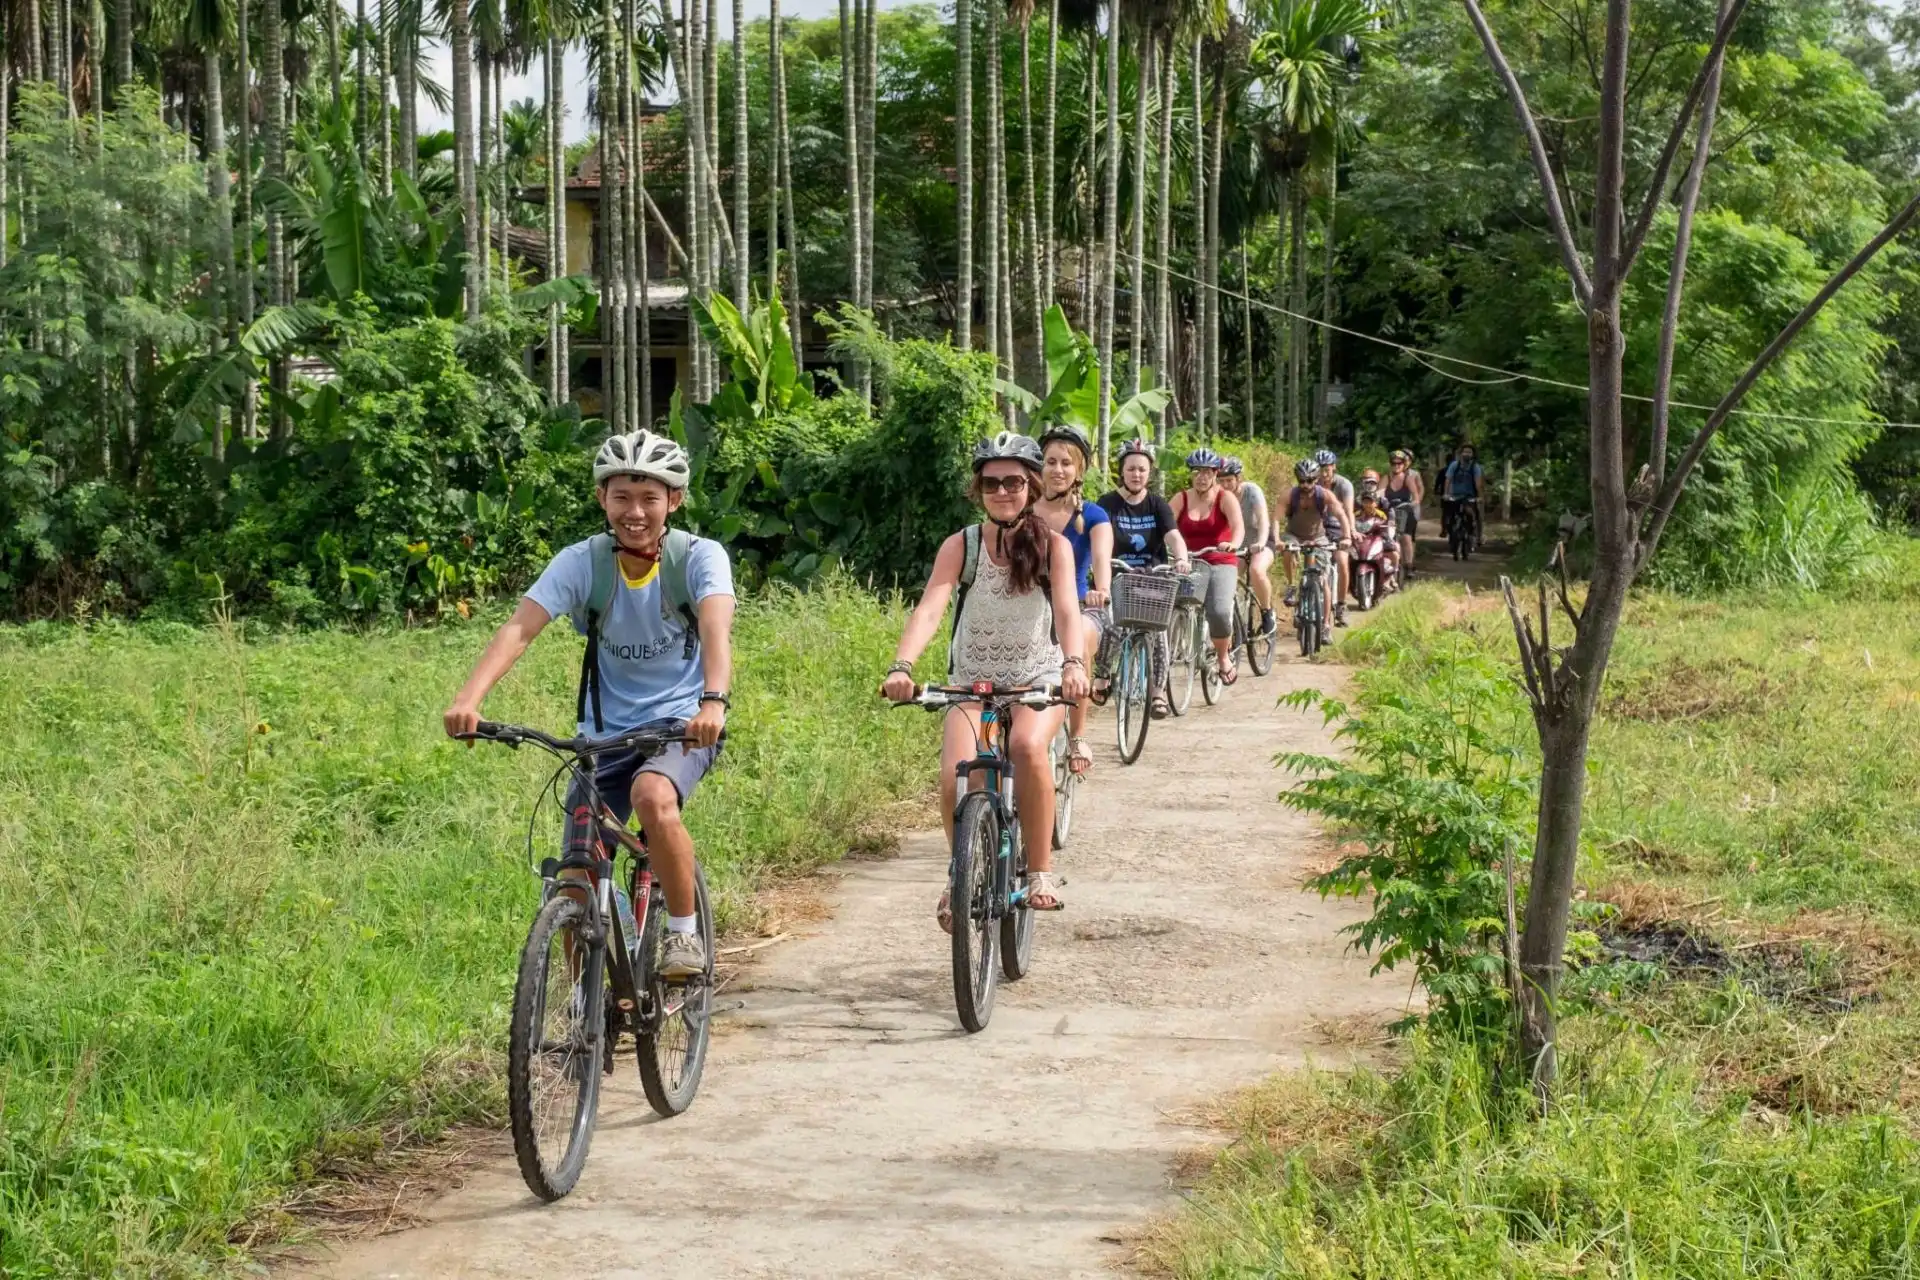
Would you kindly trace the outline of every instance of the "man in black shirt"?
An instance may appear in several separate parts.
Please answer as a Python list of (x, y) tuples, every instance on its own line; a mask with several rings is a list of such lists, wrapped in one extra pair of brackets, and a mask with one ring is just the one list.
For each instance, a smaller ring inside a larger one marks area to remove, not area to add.
[[(1154, 445), (1140, 437), (1122, 444), (1118, 458), (1119, 488), (1098, 498), (1098, 505), (1107, 513), (1114, 527), (1114, 559), (1137, 571), (1170, 562), (1183, 574), (1191, 567), (1172, 507), (1164, 497), (1149, 490), (1155, 454)], [(1170, 709), (1165, 694), (1168, 649), (1166, 633), (1157, 633), (1152, 657), (1152, 717), (1164, 718)]]

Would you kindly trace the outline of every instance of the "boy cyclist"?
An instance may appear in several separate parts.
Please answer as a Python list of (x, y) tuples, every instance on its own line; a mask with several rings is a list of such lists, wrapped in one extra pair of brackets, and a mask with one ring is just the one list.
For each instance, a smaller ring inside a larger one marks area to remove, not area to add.
[[(595, 493), (612, 532), (559, 551), (490, 643), (443, 718), (449, 736), (475, 731), (485, 697), (553, 618), (567, 613), (578, 631), (589, 636), (578, 709), (580, 735), (603, 738), (642, 728), (685, 732), (693, 741), (641, 762), (633, 749), (614, 752), (596, 760), (596, 787), (618, 818), (637, 812), (670, 911), (661, 972), (671, 979), (704, 973), (707, 961), (698, 930), (692, 839), (680, 817), (685, 804), (719, 755), (728, 707), (734, 594), (729, 560), (721, 544), (668, 529), (669, 516), (683, 503), (690, 472), (686, 452), (670, 439), (644, 430), (607, 439), (594, 461)], [(584, 797), (577, 785), (568, 797), (568, 847), (585, 838)], [(608, 583), (611, 596), (596, 602), (597, 578)], [(596, 571), (596, 555), (611, 559)]]

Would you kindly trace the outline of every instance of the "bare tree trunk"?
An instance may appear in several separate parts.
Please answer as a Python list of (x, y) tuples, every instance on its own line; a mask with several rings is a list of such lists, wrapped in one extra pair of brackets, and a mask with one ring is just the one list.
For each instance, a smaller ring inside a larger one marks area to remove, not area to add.
[(614, 0), (601, 0), (599, 29), (599, 59), (600, 245), (596, 266), (601, 288), (600, 310), (602, 419), (612, 433), (626, 430), (624, 321), (627, 313), (627, 281), (623, 278), (625, 257), (621, 223), (623, 182), (619, 133), (622, 114), (619, 27)]
[(399, 169), (412, 181), (418, 182), (418, 86), (417, 73), (420, 13), (417, 0), (403, 0), (405, 12), (411, 15), (411, 21), (403, 21), (400, 46), (396, 64), (396, 94), (398, 101), (398, 136), (395, 143), (399, 150)]
[(344, 90), (339, 22), (339, 0), (323, 0), (323, 12), (322, 19), (327, 45), (328, 69), (332, 105), (337, 112), (344, 102)]
[[(708, 188), (705, 178), (704, 18), (702, 0), (683, 0), (686, 17), (687, 44), (685, 59), (688, 80), (682, 101), (689, 128), (687, 185), (691, 196), (687, 203), (688, 233), (692, 257), (691, 291), (695, 297), (705, 298), (711, 247), (708, 235), (710, 224), (707, 214)], [(707, 400), (707, 354), (704, 336), (690, 314), (688, 332), (692, 352), (693, 392), (691, 400)]]
[[(784, 220), (790, 288), (787, 294), (787, 305), (796, 367), (804, 370), (804, 319), (799, 270), (799, 246), (793, 200), (793, 176), (783, 27), (778, 0), (771, 0), (771, 63), (773, 76), (777, 178), (777, 190), (781, 203), (780, 215)], [(778, 241), (770, 220), (770, 238)]]
[(5, 268), (9, 258), (10, 200), (9, 177), (9, 154), (11, 123), (11, 90), (13, 75), (12, 48), (13, 32), (10, 10), (0, 8), (0, 268)]
[[(638, 393), (638, 426), (650, 430), (654, 422), (654, 393), (652, 368), (650, 277), (651, 269), (644, 207), (648, 199), (645, 186), (646, 168), (645, 133), (640, 86), (631, 86), (629, 108), (634, 117), (632, 182), (637, 268), (635, 273), (638, 301), (636, 322)], [(637, 0), (626, 0), (627, 46), (632, 47), (639, 37)]]
[[(1205, 318), (1207, 314), (1206, 282), (1208, 278), (1206, 266), (1208, 246), (1206, 135), (1204, 104), (1204, 37), (1194, 36), (1191, 54), (1193, 105), (1193, 199), (1195, 266), (1194, 317), (1198, 347), (1205, 347)], [(1203, 349), (1193, 363), (1195, 422), (1203, 435), (1211, 407), (1208, 395), (1205, 354)]]
[[(857, 306), (863, 293), (860, 275), (862, 264), (860, 144), (859, 113), (857, 103), (858, 66), (855, 35), (857, 18), (849, 9), (850, 0), (839, 0), (839, 23), (843, 130), (848, 201), (847, 248), (849, 268), (849, 301)], [(967, 0), (958, 0), (963, 12)], [(962, 98), (966, 102), (967, 94), (963, 83)], [(966, 200), (964, 184), (961, 199)]]
[[(861, 54), (861, 126), (862, 148), (860, 174), (862, 184), (861, 251), (862, 307), (870, 313), (874, 311), (877, 267), (875, 256), (875, 227), (877, 212), (877, 166), (876, 162), (878, 39), (878, 0), (865, 0), (864, 43)], [(871, 399), (871, 370), (862, 370), (862, 393)]]
[(1098, 230), (1096, 196), (1100, 181), (1099, 124), (1098, 93), (1102, 63), (1100, 58), (1097, 32), (1088, 32), (1087, 37), (1086, 64), (1087, 71), (1086, 160), (1079, 189), (1081, 198), (1081, 222), (1079, 276), (1080, 328), (1090, 334), (1097, 332), (1099, 322), (1095, 257)]
[[(1017, 382), (1019, 376), (1013, 325), (1015, 261), (1011, 240), (1013, 220), (1010, 192), (1010, 167), (1006, 145), (1004, 87), (1004, 59), (1001, 59), (1002, 74), (994, 89), (995, 104), (991, 142), (997, 154), (998, 176), (996, 199), (998, 214), (995, 224), (999, 238), (1000, 345), (1009, 382)], [(1003, 397), (1002, 412), (1009, 429), (1014, 425), (1014, 405)], [(1004, 50), (1004, 28), (995, 41), (996, 47)]]
[[(705, 287), (708, 296), (721, 289), (722, 270), (732, 255), (732, 230), (726, 212), (727, 203), (720, 190), (718, 165), (722, 154), (719, 107), (718, 32), (718, 0), (707, 0), (702, 45), (705, 54), (702, 83), (706, 105), (706, 119), (703, 152), (710, 197), (705, 208), (710, 221), (708, 232), (708, 275)], [(708, 396), (716, 394), (723, 379), (723, 362), (711, 349), (708, 356)]]
[(1101, 306), (1097, 342), (1100, 364), (1097, 395), (1096, 454), (1104, 468), (1109, 451), (1112, 400), (1117, 256), (1119, 237), (1119, 175), (1123, 153), (1118, 110), (1122, 33), (1119, 3), (1109, 3), (1105, 75), (1105, 118), (1106, 162), (1102, 195), (1102, 236), (1100, 274)]
[(1003, 214), (998, 202), (1002, 188), (997, 141), (1001, 126), (1001, 107), (999, 85), (1002, 53), (1000, 37), (1000, 0), (986, 0), (985, 58), (987, 82), (986, 157), (986, 198), (984, 304), (988, 355), (993, 359), (995, 376), (1004, 376), (1000, 347), (1001, 225)]
[(1327, 389), (1331, 381), (1331, 353), (1335, 304), (1334, 270), (1335, 266), (1337, 218), (1338, 164), (1337, 155), (1330, 160), (1328, 176), (1328, 208), (1323, 230), (1324, 246), (1324, 260), (1321, 315), (1323, 322), (1319, 337), (1320, 351), (1319, 382), (1315, 397), (1314, 409), (1316, 420), (1324, 428), (1327, 416)]
[(1051, 0), (1049, 16), (1046, 59), (1047, 77), (1044, 129), (1044, 168), (1042, 173), (1043, 209), (1041, 215), (1043, 242), (1041, 249), (1043, 260), (1043, 311), (1055, 302), (1057, 274), (1057, 225), (1055, 213), (1057, 97), (1059, 34), (1059, 0)]
[[(263, 173), (271, 179), (284, 179), (284, 151), (286, 135), (286, 103), (284, 72), (284, 41), (280, 6), (274, 2), (263, 5), (262, 95), (265, 104)], [(282, 222), (279, 215), (269, 209), (266, 217), (269, 303), (282, 306), (290, 301), (287, 286), (288, 273)], [(274, 439), (285, 439), (290, 423), (282, 402), (276, 398), (270, 414)], [(285, 393), (287, 380), (287, 364), (284, 358), (273, 361), (272, 378), (275, 390)]]
[[(970, 0), (955, 0), (956, 106), (957, 264), (954, 342), (959, 349), (970, 350), (973, 297), (973, 193), (972, 160), (973, 126), (972, 98), (973, 86), (972, 19)], [(849, 160), (850, 178), (854, 177), (855, 165)]]
[[(1157, 55), (1160, 59), (1162, 86), (1159, 96), (1160, 122), (1157, 169), (1158, 189), (1155, 254), (1157, 276), (1155, 294), (1157, 317), (1155, 328), (1155, 361), (1159, 382), (1165, 386), (1177, 386), (1178, 380), (1171, 365), (1172, 351), (1173, 301), (1169, 260), (1171, 245), (1171, 193), (1173, 105), (1178, 87), (1173, 38), (1170, 32), (1161, 43)], [(1172, 399), (1159, 416), (1157, 444), (1163, 447), (1177, 411)]]
[(132, 50), (133, 46), (132, 35), (136, 19), (132, 0), (116, 0), (113, 39), (113, 49), (116, 93), (122, 91), (133, 83), (134, 78)]
[(506, 297), (512, 288), (509, 256), (511, 213), (511, 197), (506, 161), (503, 125), (504, 105), (503, 58), (496, 58), (492, 64), (493, 86), (493, 109), (492, 134), (494, 141), (494, 151), (491, 162), (497, 211), (497, 254), (501, 296)]
[(1244, 233), (1240, 240), (1241, 291), (1243, 307), (1243, 337), (1245, 404), (1244, 430), (1249, 439), (1254, 438), (1256, 417), (1253, 310), (1251, 296), (1251, 275), (1247, 239)]
[(751, 272), (750, 249), (749, 177), (750, 161), (747, 62), (746, 56), (744, 0), (732, 0), (733, 28), (732, 41), (735, 148), (734, 153), (733, 195), (734, 279), (735, 304), (744, 316), (749, 311)]
[[(565, 92), (564, 77), (564, 44), (559, 34), (550, 34), (546, 42), (544, 67), (547, 110), (549, 253), (549, 279), (570, 275), (569, 251), (566, 218), (568, 176), (564, 146)], [(564, 308), (555, 303), (550, 310), (550, 392), (555, 405), (565, 405), (571, 398), (570, 373), (570, 329)], [(410, 143), (407, 151), (418, 152)]]
[[(1225, 120), (1225, 69), (1218, 68), (1213, 83), (1209, 170), (1207, 189), (1206, 320), (1204, 335), (1206, 363), (1207, 401), (1210, 412), (1218, 413), (1224, 395), (1221, 374), (1221, 302), (1219, 288), (1222, 249), (1220, 227), (1220, 207), (1224, 152)], [(1207, 426), (1209, 437), (1214, 433), (1215, 424), (1209, 419)]]
[(1143, 361), (1148, 323), (1145, 261), (1145, 205), (1149, 128), (1156, 44), (1144, 22), (1139, 33), (1136, 53), (1138, 66), (1134, 126), (1129, 261), (1127, 272), (1130, 288), (1130, 363), (1129, 370), (1135, 394), (1143, 387)]
[(616, 195), (621, 211), (622, 239), (622, 316), (624, 380), (626, 390), (624, 428), (629, 431), (651, 425), (643, 409), (642, 381), (649, 380), (642, 370), (642, 345), (651, 346), (641, 335), (639, 299), (647, 271), (644, 218), (638, 203), (638, 169), (641, 162), (640, 115), (633, 75), (633, 54), (637, 33), (637, 0), (620, 0), (619, 17), (617, 85), (620, 132), (620, 182)]
[[(249, 6), (240, 3), (236, 7), (236, 57), (240, 103), (237, 124), (237, 171), (238, 180), (237, 245), (239, 272), (236, 286), (239, 333), (245, 334), (255, 319), (255, 291), (252, 182), (253, 167), (251, 113), (253, 79), (250, 51), (250, 27)], [(257, 439), (257, 382), (249, 376), (242, 393), (240, 434), (248, 440)]]
[(476, 72), (479, 86), (478, 129), (478, 152), (476, 168), (476, 192), (479, 230), (477, 254), (483, 290), (492, 276), (492, 172), (491, 161), (493, 137), (492, 57), (482, 41), (475, 49)]
[(354, 103), (352, 131), (356, 152), (363, 170), (371, 170), (372, 162), (370, 153), (368, 71), (368, 29), (366, 0), (355, 0), (354, 39)]
[[(226, 345), (228, 327), (233, 322), (233, 240), (228, 163), (226, 151), (221, 62), (217, 43), (210, 43), (203, 53), (206, 108), (206, 151), (209, 188), (214, 208), (215, 255), (211, 274), (215, 317), (215, 352)], [(212, 456), (216, 462), (224, 462), (226, 455), (226, 415), (217, 414), (213, 423)], [(0, 127), (4, 122), (4, 92), (0, 90)], [(0, 241), (4, 241), (4, 220), (0, 217)], [(4, 209), (4, 197), (0, 193), (0, 209)]]
[[(467, 319), (476, 320), (480, 316), (484, 289), (482, 266), (486, 243), (479, 220), (473, 130), (473, 57), (470, 10), (465, 0), (456, 0), (449, 6), (453, 88), (452, 101), (456, 176), (461, 212), (463, 245), (466, 255), (465, 278)], [(331, 9), (334, 0), (326, 0)]]
[(392, 73), (392, 15), (390, 10), (391, 0), (379, 0), (376, 14), (379, 27), (378, 103), (377, 124), (379, 132), (379, 170), (382, 195), (391, 197), (393, 190), (393, 121), (390, 109), (389, 80)]
[(1289, 320), (1291, 334), (1289, 348), (1289, 412), (1296, 434), (1304, 435), (1308, 422), (1304, 387), (1307, 365), (1307, 331), (1305, 322), (1297, 317), (1305, 313), (1307, 306), (1306, 255), (1307, 188), (1297, 174), (1293, 192), (1290, 264), (1292, 275), (1290, 307), (1296, 317)]
[(1273, 296), (1276, 308), (1272, 325), (1273, 345), (1273, 415), (1275, 440), (1291, 439), (1292, 423), (1288, 415), (1287, 396), (1291, 322), (1283, 313), (1287, 303), (1289, 212), (1292, 195), (1290, 174), (1284, 172), (1279, 176), (1274, 246)]
[[(1045, 306), (1039, 238), (1039, 220), (1035, 180), (1034, 126), (1031, 95), (1031, 31), (1032, 11), (1028, 9), (1021, 24), (1020, 34), (1021, 77), (1020, 82), (1023, 157), (1022, 226), (1022, 268), (1028, 300), (1027, 322), (1032, 342), (1037, 345), (1042, 341), (1043, 317)], [(1044, 360), (1035, 360), (1037, 372), (1030, 388), (1044, 394), (1046, 390)]]

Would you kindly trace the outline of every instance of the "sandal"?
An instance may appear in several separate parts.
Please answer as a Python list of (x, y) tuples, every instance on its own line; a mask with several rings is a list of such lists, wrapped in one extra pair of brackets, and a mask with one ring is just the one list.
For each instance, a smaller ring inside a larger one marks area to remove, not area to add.
[(952, 930), (952, 916), (950, 900), (950, 889), (942, 893), (938, 902), (936, 912), (936, 919), (943, 931), (951, 936)]
[(1084, 777), (1092, 768), (1094, 760), (1089, 741), (1086, 737), (1075, 737), (1070, 740), (1069, 767), (1075, 775)]
[(1167, 719), (1171, 712), (1170, 702), (1163, 696), (1156, 695), (1150, 702), (1150, 719), (1158, 720)]
[(1050, 871), (1030, 871), (1027, 880), (1027, 904), (1032, 910), (1049, 911), (1063, 910), (1065, 905), (1057, 889), (1066, 882)]
[(1236, 683), (1238, 678), (1237, 668), (1230, 662), (1219, 669), (1218, 677), (1223, 687), (1230, 687)]

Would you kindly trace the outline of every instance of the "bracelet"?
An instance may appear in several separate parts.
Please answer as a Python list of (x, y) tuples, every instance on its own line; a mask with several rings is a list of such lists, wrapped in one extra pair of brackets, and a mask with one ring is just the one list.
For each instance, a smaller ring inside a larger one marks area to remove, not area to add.
[(702, 693), (699, 700), (703, 704), (713, 702), (719, 703), (725, 710), (730, 711), (731, 707), (730, 700), (727, 694), (710, 690)]
[(887, 668), (887, 675), (900, 674), (912, 674), (914, 664), (904, 660), (896, 660)]
[(1068, 655), (1063, 661), (1063, 668), (1067, 666), (1078, 666), (1084, 668), (1085, 665), (1084, 660), (1080, 655)]

